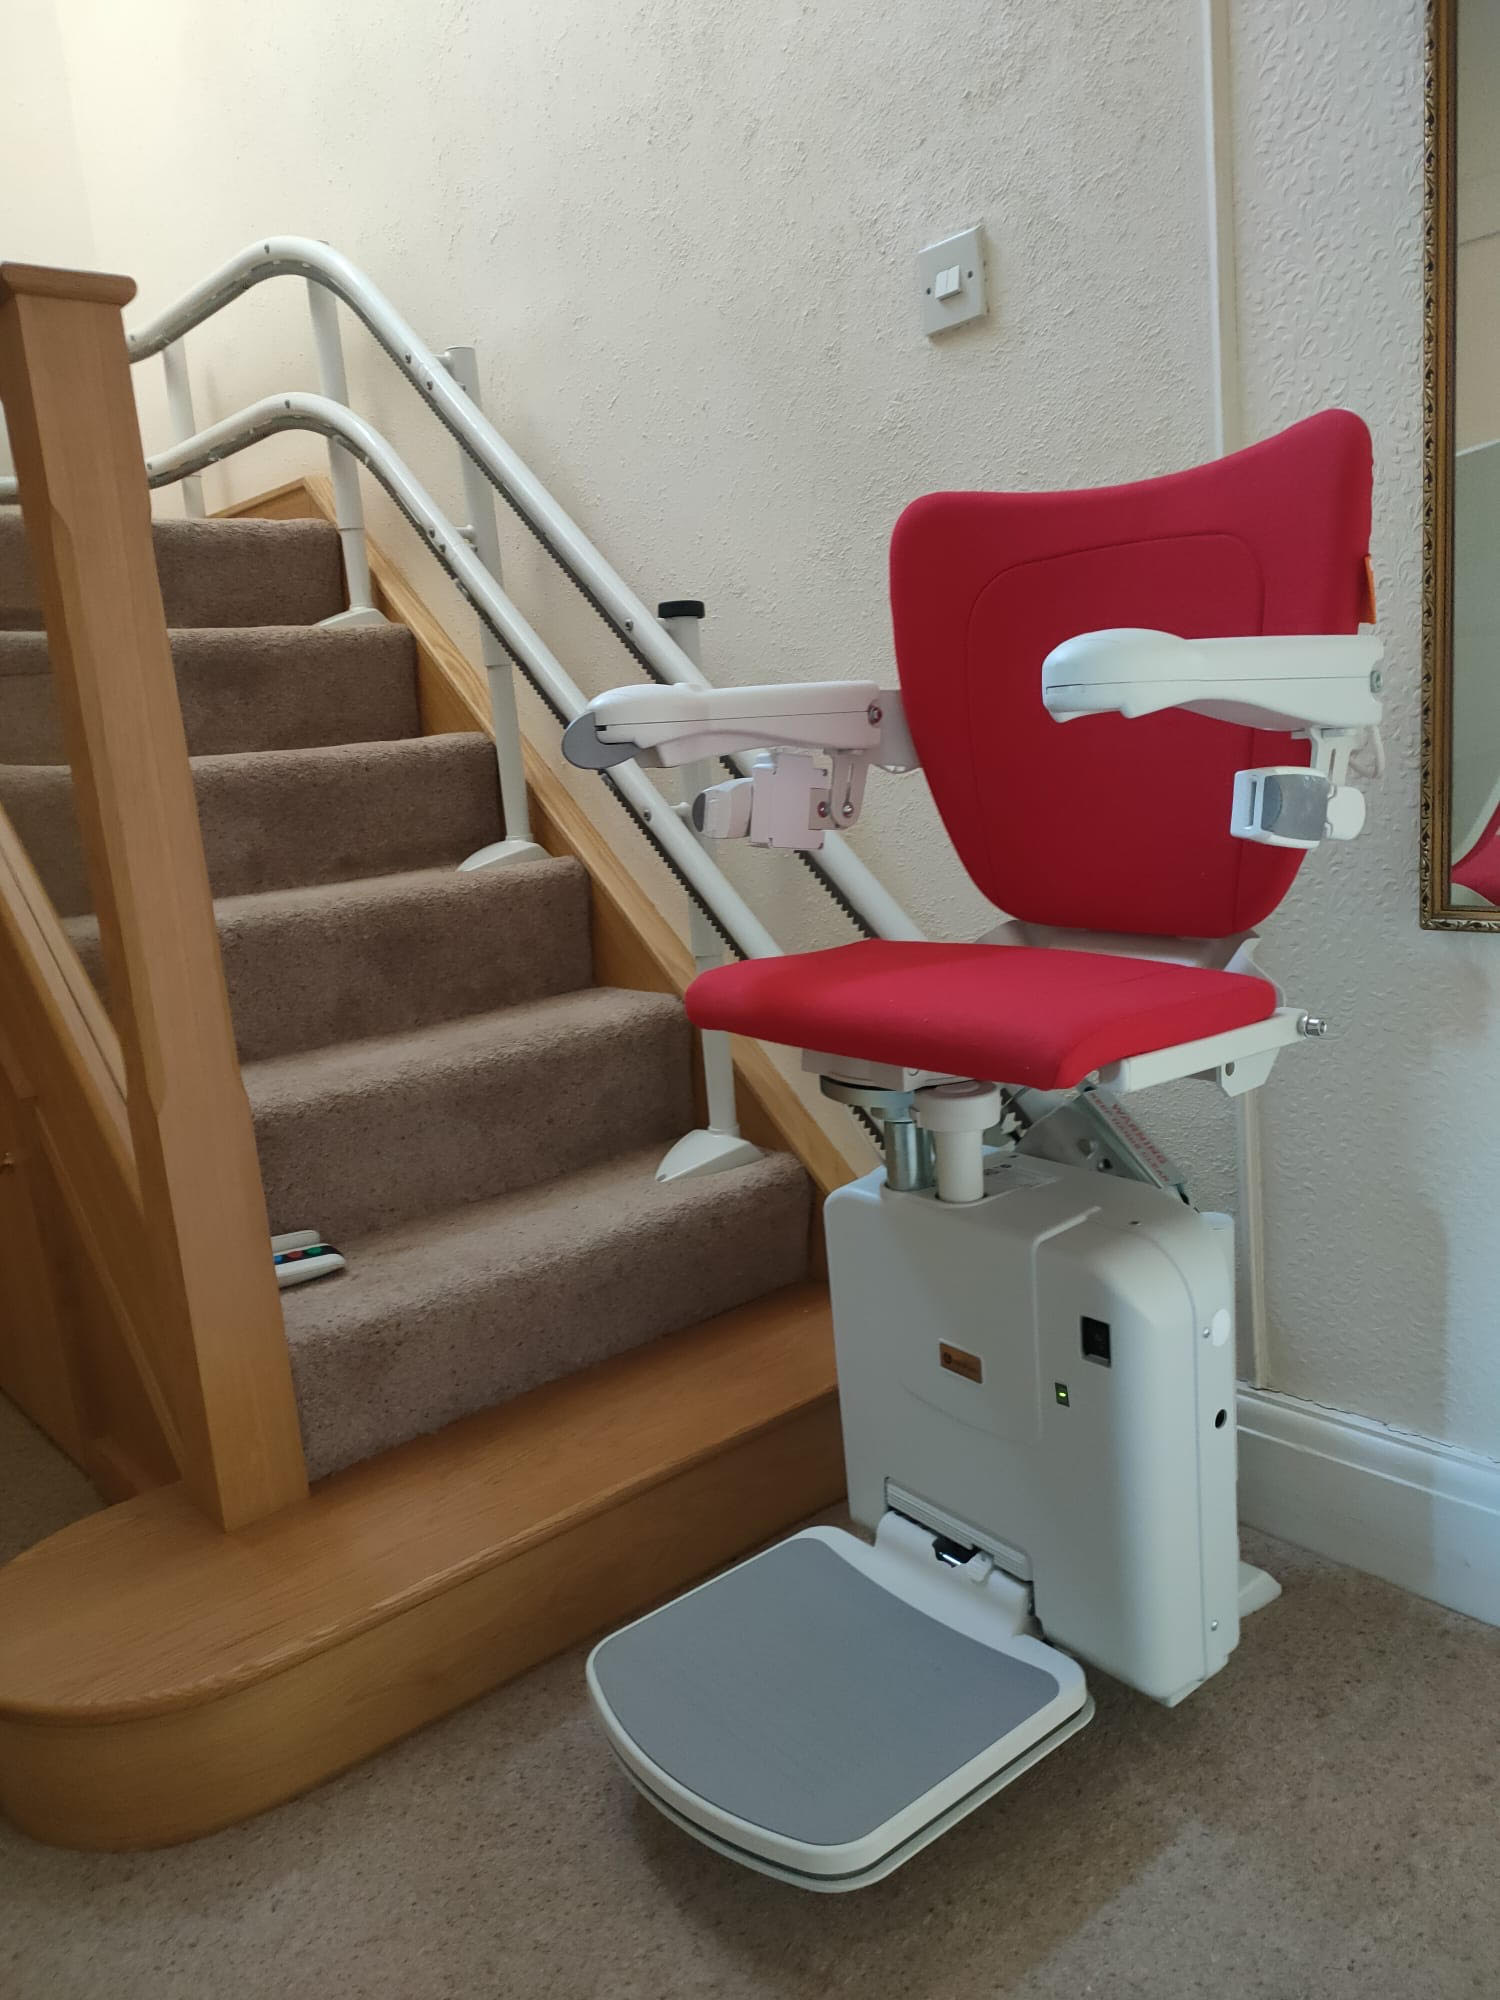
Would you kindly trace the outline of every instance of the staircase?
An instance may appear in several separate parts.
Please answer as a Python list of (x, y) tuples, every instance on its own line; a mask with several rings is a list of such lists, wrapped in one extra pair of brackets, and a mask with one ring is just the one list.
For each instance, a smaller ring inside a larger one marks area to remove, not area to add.
[[(88, 1471), (109, 1504), (0, 1567), (0, 1812), (31, 1835), (71, 1847), (135, 1849), (193, 1838), (281, 1802), (565, 1648), (630, 1617), (838, 1498), (843, 1480), (827, 1286), (806, 1269), (810, 1203), (857, 1172), (754, 1042), (737, 1050), (740, 1116), (768, 1157), (717, 1179), (659, 1187), (655, 1163), (695, 1117), (697, 1051), (677, 1004), (694, 962), (685, 942), (542, 758), (518, 741), (504, 684), (485, 684), (362, 530), (345, 460), (260, 498), (251, 520), (152, 527), (122, 311), (134, 287), (115, 275), (0, 264), (0, 382), (48, 627), (44, 643), (17, 519), (0, 506), (0, 1386)], [(384, 441), (328, 399), (285, 396), (247, 416), (234, 450), (288, 421), (350, 434), (556, 706), (576, 715), (581, 693)], [(505, 491), (512, 470), (540, 520), (572, 542), (617, 631), (638, 633), (668, 680), (694, 677), (691, 662), (461, 398), (451, 423)], [(764, 927), (637, 769), (621, 767), (620, 791), (747, 951), (775, 949)], [(318, 1226), (352, 1257), (348, 1273), (278, 1296), (267, 1249), (269, 1227)], [(497, 790), (524, 816), (547, 859), (464, 877), (456, 864), (501, 833)], [(829, 841), (841, 896), (885, 898), (854, 857)], [(401, 332), (419, 394), (441, 402), (437, 357)], [(392, 621), (329, 624), (350, 593)]]
[[(796, 1282), (806, 1275), (810, 1186), (789, 1153), (706, 1179), (657, 1184), (653, 1169), (672, 1141), (695, 1123), (690, 1027), (674, 997), (592, 984), (589, 880), (568, 857), (459, 874), (464, 855), (502, 836), (492, 745), (479, 734), (423, 735), (413, 635), (399, 625), (320, 629), (345, 603), (337, 532), (327, 521), (159, 522), (155, 544), (238, 1044), (273, 1232), (314, 1226), (345, 1253), (348, 1271), (281, 1295), (308, 1472), (315, 1479)], [(103, 971), (41, 627), (16, 510), (0, 509), (0, 797), (92, 978)]]

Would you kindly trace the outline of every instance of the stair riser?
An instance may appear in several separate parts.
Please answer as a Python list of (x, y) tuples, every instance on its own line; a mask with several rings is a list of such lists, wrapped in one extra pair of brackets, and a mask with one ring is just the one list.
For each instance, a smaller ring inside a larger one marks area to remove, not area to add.
[(609, 1155), (673, 1136), (691, 1124), (690, 1031), (681, 1013), (666, 1010), (634, 1015), (614, 1029), (597, 1025), (474, 1050), (466, 1062), (445, 1066), (414, 1062), (406, 1071), (385, 1072), (366, 1089), (350, 1089), (300, 1104), (258, 1102), (255, 1075), (248, 1077), (272, 1233), (314, 1226), (336, 1241), (553, 1179)]
[(292, 912), (275, 919), (221, 919), (220, 936), (241, 1057), (246, 1062), (373, 1036), (401, 1032), (587, 987), (592, 977), (587, 876), (575, 865), (542, 864), (514, 869), (504, 884), (485, 874), (464, 875), (393, 907), (352, 890), (348, 907)]
[[(172, 648), (190, 755), (203, 755), (397, 739), (421, 734), (412, 638), (401, 626), (334, 631), (297, 627), (173, 633)], [(44, 633), (0, 633), (0, 764), (53, 765), (67, 762)]]
[[(430, 737), (388, 747), (352, 745), (341, 752), (263, 753), (202, 760), (194, 767), (201, 826), (213, 892), (221, 897), (449, 865), (502, 835), (494, 757), (488, 740), (478, 737)], [(64, 767), (11, 767), (0, 770), (0, 797), (61, 916), (76, 916), (93, 908), (74, 812), (71, 773)]]
[[(345, 603), (338, 533), (331, 523), (319, 521), (159, 521), (154, 526), (154, 541), (165, 616), (169, 628), (312, 624), (338, 613)], [(43, 620), (18, 508), (0, 506), (0, 629), (40, 629)]]
[(452, 863), (502, 835), (494, 752), (487, 739), (476, 736), (427, 737), (383, 751), (353, 744), (344, 751), (208, 760), (196, 768), (200, 813), (215, 895), (247, 893), (294, 885), (355, 879)]

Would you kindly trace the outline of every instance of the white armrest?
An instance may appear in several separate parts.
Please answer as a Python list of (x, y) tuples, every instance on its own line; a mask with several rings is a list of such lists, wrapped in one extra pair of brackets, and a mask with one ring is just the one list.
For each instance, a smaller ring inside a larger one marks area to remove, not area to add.
[(652, 765), (677, 766), (709, 758), (769, 748), (790, 748), (825, 753), (853, 753), (887, 769), (911, 769), (917, 761), (906, 730), (899, 692), (882, 690), (873, 681), (829, 681), (740, 688), (703, 688), (673, 684), (616, 689), (596, 697), (565, 733), (564, 750), (569, 760), (586, 768), (603, 768), (632, 757)]
[(1309, 766), (1276, 765), (1243, 770), (1236, 775), (1230, 814), (1230, 833), (1249, 842), (1307, 850), (1327, 839), (1353, 839), (1365, 823), (1364, 799), (1346, 783), (1352, 750), (1368, 728), (1379, 745), (1381, 641), (1370, 631), (1352, 635), (1298, 635), (1190, 640), (1148, 629), (1122, 628), (1081, 634), (1054, 649), (1042, 664), (1043, 698), (1050, 715), (1061, 721), (1104, 712), (1136, 718), (1174, 707), (1239, 725), (1303, 735), (1311, 743)]
[(817, 852), (829, 830), (845, 830), (858, 816), (869, 766), (900, 772), (916, 769), (918, 761), (906, 724), (900, 694), (868, 681), (828, 682), (718, 689), (673, 684), (612, 690), (595, 698), (564, 731), (565, 758), (577, 767), (602, 770), (630, 759), (668, 768), (769, 749), (773, 755), (756, 757), (751, 773), (701, 790), (689, 809), (694, 826), (707, 838), (747, 838), (756, 845)]
[(1133, 719), (1173, 707), (1223, 720), (1271, 730), (1373, 727), (1381, 718), (1378, 667), (1384, 648), (1375, 634), (1282, 636), (1190, 640), (1148, 629), (1125, 628), (1080, 634), (1054, 649), (1042, 664), (1043, 700), (1052, 717), (1064, 721), (1086, 715), (1115, 712)]
[(650, 765), (677, 766), (754, 751), (772, 750), (773, 755), (756, 757), (752, 772), (700, 792), (689, 809), (696, 829), (708, 838), (749, 838), (752, 844), (806, 851), (820, 850), (827, 831), (847, 829), (858, 816), (870, 765), (901, 773), (918, 767), (899, 691), (883, 690), (868, 680), (717, 689), (681, 685), (632, 687), (597, 696), (563, 733), (563, 755), (577, 767), (601, 770), (633, 758)]

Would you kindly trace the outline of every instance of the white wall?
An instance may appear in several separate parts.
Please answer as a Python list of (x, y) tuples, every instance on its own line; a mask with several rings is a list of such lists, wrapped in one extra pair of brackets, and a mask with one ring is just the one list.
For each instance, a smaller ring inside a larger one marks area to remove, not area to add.
[(5, 172), (0, 173), (0, 254), (9, 260), (88, 264), (96, 252), (82, 164), (77, 147), (60, 23), (52, 0), (8, 0), (0, 18), (0, 143)]
[[(96, 260), (93, 229), (73, 123), (73, 109), (59, 24), (52, 0), (8, 0), (0, 14), (0, 259), (89, 266)], [(12, 471), (3, 419), (0, 413), (0, 474)]]
[[(772, 0), (554, 0), (552, 7), (411, 0), (150, 0), (58, 0), (100, 259), (136, 272), (149, 307), (265, 229), (325, 235), (373, 272), (435, 341), (479, 340), (488, 397), (499, 424), (641, 589), (707, 597), (712, 669), (723, 678), (886, 670), (885, 536), (903, 501), (931, 486), (1069, 485), (1150, 475), (1206, 456), (1211, 440), (1197, 9), (1191, 0), (1136, 0), (1131, 6)], [(1335, 401), (1360, 409), (1374, 431), (1379, 484), (1374, 549), (1388, 649), (1392, 767), (1365, 840), (1316, 860), (1270, 932), (1269, 960), (1297, 997), (1337, 1022), (1338, 1039), (1286, 1058), (1265, 1094), (1275, 1386), (1490, 1452), (1500, 1434), (1500, 1322), (1492, 1277), (1500, 1185), (1500, 942), (1420, 933), (1416, 881), (1419, 492), (1421, 0), (1260, 0), (1234, 10), (1236, 158), (1245, 408), (1252, 435)], [(919, 784), (880, 789), (859, 843), (926, 925), (971, 936), (989, 915), (952, 861)], [(311, 375), (294, 296), (268, 288), (199, 343), (204, 415)], [(909, 261), (921, 242), (978, 218), (990, 234), (995, 310), (987, 323), (930, 345), (917, 333)], [(565, 658), (594, 686), (619, 668), (541, 562), (521, 548), (509, 571), (527, 604), (562, 621)], [(456, 479), (408, 416), (383, 361), (355, 350), (355, 394), (456, 505)], [(1206, 1089), (1164, 1105), (1171, 1141), (1224, 1186), (1230, 1123)], [(221, 478), (249, 491), (301, 456), (287, 443)], [(801, 936), (827, 926), (784, 869), (786, 921)]]

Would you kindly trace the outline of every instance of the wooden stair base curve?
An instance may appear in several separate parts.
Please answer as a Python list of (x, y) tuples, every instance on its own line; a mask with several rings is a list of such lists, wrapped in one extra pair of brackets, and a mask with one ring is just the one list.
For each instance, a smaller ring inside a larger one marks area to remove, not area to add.
[(840, 1496), (844, 1484), (827, 1290), (805, 1283), (451, 1425), (321, 1482), (304, 1501), (227, 1535), (209, 1522), (175, 1484), (78, 1521), (0, 1570), (0, 1806), (23, 1831), (63, 1847), (124, 1850), (172, 1844), (233, 1824), (305, 1790), (572, 1644), (648, 1606)]

